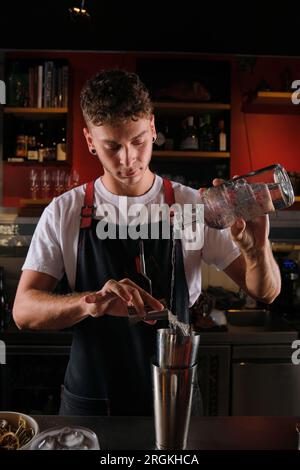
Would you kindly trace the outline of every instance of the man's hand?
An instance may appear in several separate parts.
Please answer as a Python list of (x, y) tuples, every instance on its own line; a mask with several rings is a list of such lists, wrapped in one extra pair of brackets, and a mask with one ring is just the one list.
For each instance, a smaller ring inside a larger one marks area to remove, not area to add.
[[(279, 268), (274, 258), (268, 238), (269, 234), (269, 219), (267, 215), (255, 217), (247, 222), (239, 217), (230, 228), (232, 237), (234, 241), (239, 247), (242, 254), (238, 257), (224, 269), (224, 272), (235, 282), (249, 295), (263, 302), (270, 303), (275, 299), (280, 292), (281, 280)], [(262, 208), (262, 212), (269, 212), (274, 210), (270, 194), (264, 194), (260, 202)], [(225, 182), (220, 179), (213, 179), (213, 185), (217, 186)]]
[[(89, 294), (83, 297), (83, 301), (88, 314), (94, 317), (99, 317), (105, 314), (121, 317), (128, 316), (128, 307), (134, 307), (138, 315), (142, 318), (146, 315), (145, 304), (151, 308), (151, 310), (162, 310), (165, 306), (157, 300), (139, 286), (129, 279), (124, 279), (120, 281), (116, 281), (111, 279), (112, 280), (107, 281), (102, 289), (94, 293)], [(147, 323), (153, 324), (153, 321)]]
[[(250, 255), (256, 251), (259, 251), (268, 245), (269, 227), (269, 219), (267, 215), (256, 217), (251, 220), (246, 222), (244, 219), (238, 218), (235, 223), (231, 227), (231, 234), (234, 241), (244, 253)], [(213, 186), (220, 186), (225, 181), (217, 178), (213, 180)], [(272, 201), (268, 202), (267, 194), (264, 199), (267, 204), (272, 204)], [(269, 206), (265, 208), (266, 212), (273, 209)], [(206, 190), (201, 188), (199, 191), (200, 193)], [(236, 174), (233, 178), (238, 178)]]

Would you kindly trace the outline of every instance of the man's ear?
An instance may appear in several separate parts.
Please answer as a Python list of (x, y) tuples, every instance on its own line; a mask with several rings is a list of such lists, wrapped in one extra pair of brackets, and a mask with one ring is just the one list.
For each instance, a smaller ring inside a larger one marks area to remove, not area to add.
[(156, 139), (157, 134), (155, 126), (155, 119), (154, 114), (152, 114), (150, 120), (150, 125), (152, 132), (154, 138)]
[(93, 143), (93, 139), (87, 127), (86, 127), (84, 128), (83, 129), (83, 133), (85, 137), (87, 144), (89, 148), (90, 149), (94, 147)]

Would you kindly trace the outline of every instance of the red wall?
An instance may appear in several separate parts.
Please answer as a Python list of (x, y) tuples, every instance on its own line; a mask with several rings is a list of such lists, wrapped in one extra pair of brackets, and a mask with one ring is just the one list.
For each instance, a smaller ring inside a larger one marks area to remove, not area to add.
[(300, 59), (262, 58), (258, 58), (252, 71), (242, 71), (237, 59), (232, 60), (232, 106), (231, 117), (232, 121), (231, 130), (231, 174), (241, 174), (274, 163), (281, 163), (287, 170), (300, 172), (300, 105), (277, 106), (247, 105), (249, 90), (255, 90), (259, 82), (263, 79), (267, 81), (274, 91), (282, 90), (281, 75), (285, 68), (289, 66), (292, 81), (300, 78)]
[[(292, 80), (300, 78), (300, 59), (258, 58), (252, 70), (244, 71), (240, 67), (238, 58), (232, 57), (219, 57), (211, 59), (227, 59), (231, 61), (232, 67), (232, 99), (231, 122), (231, 174), (242, 174), (254, 169), (278, 162), (284, 165), (287, 170), (300, 172), (300, 107), (290, 105), (289, 109), (281, 107), (257, 108), (248, 105), (247, 112), (243, 112), (243, 104), (247, 99), (249, 91), (255, 89), (262, 78), (268, 81), (275, 91), (281, 88), (281, 75), (286, 66), (290, 67)], [(72, 154), (73, 168), (80, 173), (80, 183), (90, 180), (102, 173), (102, 168), (97, 159), (88, 152), (82, 131), (84, 124), (79, 104), (80, 91), (84, 82), (97, 71), (103, 68), (120, 67), (135, 71), (136, 54), (130, 53), (63, 52), (57, 53), (49, 53), (43, 52), (44, 57), (55, 58), (67, 58), (70, 64), (71, 78), (71, 95), (70, 114), (72, 133)], [(28, 180), (30, 168), (26, 166), (19, 166), (7, 165), (4, 169), (3, 194), (4, 192), (3, 205), (18, 205), (18, 197), (28, 197), (29, 180)], [(27, 53), (23, 57), (41, 57), (41, 52)], [(20, 52), (9, 53), (9, 57), (20, 57)]]

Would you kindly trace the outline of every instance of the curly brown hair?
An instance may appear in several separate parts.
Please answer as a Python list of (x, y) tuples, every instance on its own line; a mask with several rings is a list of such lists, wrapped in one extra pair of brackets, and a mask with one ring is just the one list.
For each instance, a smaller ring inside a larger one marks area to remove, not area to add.
[(98, 73), (86, 82), (81, 92), (80, 99), (80, 103), (83, 115), (87, 123), (91, 123), (97, 126), (106, 124), (113, 125), (129, 119), (136, 120), (141, 117), (145, 117), (150, 118), (153, 111), (153, 107), (149, 96), (149, 92), (136, 73), (130, 73), (126, 71), (117, 69), (111, 70), (104, 70)]

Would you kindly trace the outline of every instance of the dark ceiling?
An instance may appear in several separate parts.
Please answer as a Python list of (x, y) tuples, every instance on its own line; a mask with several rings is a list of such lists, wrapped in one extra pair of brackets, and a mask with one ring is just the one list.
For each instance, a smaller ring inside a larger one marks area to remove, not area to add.
[(198, 1), (180, 0), (142, 1), (136, 4), (129, 0), (120, 2), (109, 0), (85, 0), (85, 7), (91, 16), (90, 20), (80, 18), (76, 21), (71, 19), (68, 9), (73, 6), (80, 7), (81, 0), (54, 0), (50, 2), (27, 0), (20, 2), (10, 1), (2, 2), (0, 9), (0, 49), (60, 49), (83, 50), (156, 51), (181, 51), (217, 53), (283, 55), (300, 56), (299, 26), (300, 22), (295, 3), (288, 7), (287, 2), (274, 6), (275, 2), (254, 1), (234, 2)]

